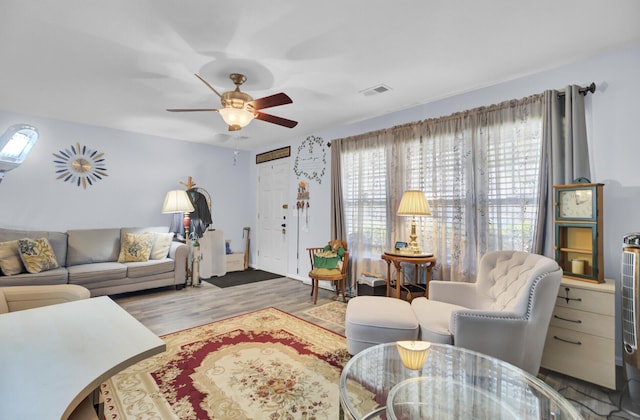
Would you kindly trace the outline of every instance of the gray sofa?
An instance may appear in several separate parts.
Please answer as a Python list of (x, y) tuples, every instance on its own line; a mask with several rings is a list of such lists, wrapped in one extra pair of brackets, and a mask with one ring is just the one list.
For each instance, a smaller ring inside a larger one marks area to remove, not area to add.
[(145, 227), (141, 228), (111, 228), (70, 230), (66, 232), (17, 230), (0, 228), (0, 243), (25, 238), (37, 239), (47, 237), (60, 267), (34, 274), (26, 272), (13, 275), (4, 275), (0, 269), (0, 287), (11, 286), (67, 284), (75, 284), (83, 286), (90, 290), (92, 296), (109, 295), (167, 286), (181, 287), (185, 283), (187, 263), (190, 251), (188, 246), (179, 242), (171, 242), (168, 254), (159, 259), (152, 259), (142, 262), (117, 262), (120, 253), (121, 237), (126, 233), (144, 233), (148, 232), (167, 233), (169, 227)]

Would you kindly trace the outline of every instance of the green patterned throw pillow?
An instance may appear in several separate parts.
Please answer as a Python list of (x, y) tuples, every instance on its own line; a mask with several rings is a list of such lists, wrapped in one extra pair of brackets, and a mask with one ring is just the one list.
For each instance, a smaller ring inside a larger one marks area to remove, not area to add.
[(18, 240), (18, 247), (21, 259), (27, 271), (34, 274), (49, 270), (51, 270), (59, 267), (53, 250), (47, 238), (34, 239), (26, 238)]
[(125, 232), (122, 237), (120, 257), (117, 262), (145, 262), (149, 260), (149, 258), (154, 239), (154, 233), (134, 234)]

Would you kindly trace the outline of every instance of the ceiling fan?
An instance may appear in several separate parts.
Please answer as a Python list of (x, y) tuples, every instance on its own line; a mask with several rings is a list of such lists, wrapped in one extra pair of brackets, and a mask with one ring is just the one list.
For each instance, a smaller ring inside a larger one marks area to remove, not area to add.
[(199, 79), (215, 93), (220, 97), (222, 108), (217, 109), (213, 108), (209, 109), (167, 109), (167, 111), (174, 112), (188, 112), (211, 111), (219, 112), (229, 127), (229, 131), (237, 131), (244, 127), (254, 119), (260, 120), (290, 128), (295, 127), (298, 123), (295, 121), (261, 112), (262, 109), (288, 104), (293, 102), (289, 96), (283, 93), (276, 94), (254, 100), (250, 95), (240, 91), (240, 86), (247, 80), (243, 74), (233, 73), (229, 76), (236, 86), (236, 90), (225, 92), (221, 94), (211, 85), (199, 75), (194, 75)]

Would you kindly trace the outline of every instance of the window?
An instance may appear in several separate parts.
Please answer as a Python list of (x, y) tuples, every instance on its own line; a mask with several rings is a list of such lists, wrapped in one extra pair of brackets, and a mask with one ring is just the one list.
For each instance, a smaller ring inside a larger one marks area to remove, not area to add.
[(364, 258), (378, 258), (386, 247), (388, 230), (389, 230), (386, 187), (387, 181), (386, 164), (386, 156), (384, 147), (375, 147), (361, 151), (344, 154), (342, 163), (343, 179), (350, 180), (345, 184), (344, 195), (346, 227), (348, 227), (347, 242), (351, 249), (356, 242), (364, 252), (360, 256)]
[(418, 219), (418, 236), (423, 249), (434, 253), (438, 260), (439, 279), (468, 280), (475, 272), (476, 259), (488, 251), (503, 249), (531, 251), (537, 219), (542, 142), (541, 102), (524, 100), (520, 103), (511, 102), (423, 122), (410, 128), (394, 128), (386, 142), (368, 142), (360, 138), (358, 144), (342, 148), (342, 185), (344, 197), (345, 223), (351, 249), (358, 249), (357, 258), (377, 258), (396, 241), (406, 239), (410, 218), (397, 217), (391, 203), (397, 203), (405, 189), (418, 189), (424, 191), (431, 207), (432, 216)]

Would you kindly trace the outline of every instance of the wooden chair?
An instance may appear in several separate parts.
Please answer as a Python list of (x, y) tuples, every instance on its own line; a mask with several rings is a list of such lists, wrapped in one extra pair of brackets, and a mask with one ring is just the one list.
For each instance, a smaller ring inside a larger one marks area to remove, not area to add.
[(314, 300), (315, 305), (317, 302), (319, 280), (336, 282), (335, 289), (336, 287), (336, 296), (339, 296), (338, 287), (338, 283), (340, 283), (344, 303), (346, 302), (345, 287), (349, 257), (349, 253), (346, 249), (341, 261), (342, 261), (342, 268), (333, 270), (333, 268), (329, 274), (324, 272), (326, 269), (321, 272), (314, 266), (314, 257), (317, 253), (321, 252), (325, 249), (321, 247), (307, 248), (309, 254), (311, 265), (311, 269), (308, 275), (311, 279), (311, 296), (315, 293)]

